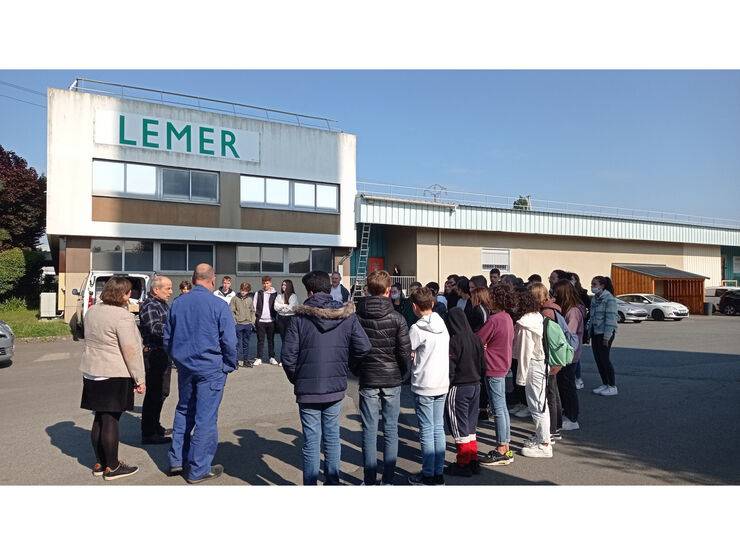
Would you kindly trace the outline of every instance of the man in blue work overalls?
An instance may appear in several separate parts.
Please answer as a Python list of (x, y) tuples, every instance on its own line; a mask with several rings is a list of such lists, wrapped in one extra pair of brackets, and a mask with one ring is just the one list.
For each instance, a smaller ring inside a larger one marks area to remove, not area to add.
[(211, 466), (218, 444), (217, 418), (227, 375), (237, 368), (236, 335), (234, 319), (228, 305), (211, 294), (215, 288), (215, 272), (209, 264), (198, 264), (194, 270), (192, 291), (187, 295), (182, 295), (173, 302), (164, 331), (164, 346), (178, 370), (178, 382), (179, 398), (175, 413), (171, 447), (169, 452), (170, 476), (183, 474), (189, 484), (199, 483), (220, 476), (224, 470), (221, 465)]

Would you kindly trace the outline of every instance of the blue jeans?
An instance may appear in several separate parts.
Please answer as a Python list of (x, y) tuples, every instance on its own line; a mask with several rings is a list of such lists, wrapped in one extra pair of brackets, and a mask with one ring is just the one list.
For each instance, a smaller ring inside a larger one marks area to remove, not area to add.
[(446, 444), (444, 425), (444, 411), (446, 395), (428, 396), (414, 394), (416, 414), (418, 422), (422, 455), (422, 475), (429, 477), (443, 474), (444, 468)]
[(364, 484), (369, 485), (375, 485), (377, 476), (377, 439), (380, 413), (382, 413), (384, 446), (383, 447), (383, 483), (392, 484), (394, 479), (398, 448), (398, 421), (400, 409), (401, 386), (389, 388), (360, 389), (360, 411), (362, 422), (362, 448), (364, 463)]
[(576, 363), (575, 364), (575, 378), (577, 379), (581, 379), (581, 364), (580, 360)]
[(249, 342), (255, 327), (251, 324), (236, 324), (237, 348), (237, 357), (239, 361), (245, 361), (249, 360)]
[(510, 442), (510, 416), (507, 408), (506, 397), (506, 377), (486, 377), (487, 386), (495, 418), (496, 434), (496, 438), (499, 445), (508, 445)]
[(212, 462), (218, 446), (218, 432), (217, 423), (218, 411), (222, 398), (227, 374), (220, 370), (207, 375), (196, 374), (182, 368), (178, 372), (178, 383), (179, 397), (175, 412), (171, 447), (169, 451), (169, 467), (187, 467), (187, 478), (194, 480), (202, 478), (210, 472)]
[(302, 450), (303, 460), (303, 485), (316, 485), (318, 480), (320, 461), (320, 453), (323, 439), (324, 459), (324, 473), (326, 485), (339, 485), (339, 477), (341, 452), (339, 418), (341, 411), (342, 400), (331, 403), (305, 404), (299, 404), (299, 412), (302, 426), (304, 443)]

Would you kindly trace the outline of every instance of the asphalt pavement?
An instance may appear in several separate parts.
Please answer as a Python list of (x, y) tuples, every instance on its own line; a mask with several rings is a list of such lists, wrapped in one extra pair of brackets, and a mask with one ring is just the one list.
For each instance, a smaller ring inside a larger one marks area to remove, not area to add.
[[(587, 387), (580, 392), (582, 430), (563, 433), (564, 439), (555, 444), (553, 459), (527, 459), (517, 455), (512, 465), (485, 470), (473, 478), (447, 478), (450, 485), (588, 484), (593, 485), (660, 484), (740, 484), (740, 317), (698, 316), (679, 322), (649, 322), (621, 325), (613, 349), (619, 396), (601, 397), (590, 393), (600, 382), (590, 348), (583, 349), (583, 375)], [(183, 478), (166, 476), (168, 446), (140, 446), (140, 408), (142, 397), (137, 395), (135, 411), (122, 415), (120, 459), (140, 466), (139, 473), (125, 480), (105, 482), (89, 473), (94, 459), (89, 437), (92, 414), (79, 408), (82, 379), (78, 369), (83, 342), (57, 341), (46, 343), (18, 343), (13, 365), (0, 368), (0, 484), (99, 485), (184, 485)], [(292, 389), (278, 365), (239, 369), (228, 379), (219, 417), (220, 446), (214, 462), (225, 465), (224, 476), (209, 485), (301, 484), (301, 429)], [(342, 408), (342, 482), (359, 485), (362, 478), (361, 432), (356, 382), (351, 384)], [(400, 485), (421, 467), (418, 436), (410, 391), (405, 390), (399, 428), (400, 442), (396, 483)], [(518, 447), (533, 429), (530, 420), (512, 418), (513, 445)], [(478, 434), (480, 451), (494, 447), (494, 422), (480, 424)], [(171, 426), (176, 395), (176, 380), (173, 375), (172, 395), (165, 404), (162, 422)], [(454, 447), (448, 435), (447, 461), (454, 461)]]

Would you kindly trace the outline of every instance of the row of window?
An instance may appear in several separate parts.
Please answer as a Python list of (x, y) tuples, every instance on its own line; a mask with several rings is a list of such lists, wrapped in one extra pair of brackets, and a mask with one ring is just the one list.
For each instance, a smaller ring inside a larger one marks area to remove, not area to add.
[[(134, 272), (138, 271), (185, 272), (193, 271), (198, 263), (207, 263), (214, 266), (214, 248), (213, 244), (191, 243), (177, 243), (131, 240), (93, 239), (91, 245), (91, 267), (95, 270), (120, 271)], [(249, 245), (237, 246), (237, 274), (255, 273), (304, 274), (313, 270), (331, 271), (333, 266), (333, 253), (331, 248), (327, 247), (312, 248), (308, 247), (273, 247)]]
[[(219, 199), (219, 173), (111, 161), (93, 160), (93, 194), (115, 195), (168, 200), (181, 200), (204, 203), (217, 203)], [(339, 190), (338, 185), (320, 184), (282, 179), (248, 176), (240, 176), (240, 201), (243, 206), (329, 212), (338, 212)]]
[(161, 167), (129, 163), (94, 160), (93, 165), (93, 193), (173, 200), (180, 200), (210, 203), (219, 201), (219, 173)]

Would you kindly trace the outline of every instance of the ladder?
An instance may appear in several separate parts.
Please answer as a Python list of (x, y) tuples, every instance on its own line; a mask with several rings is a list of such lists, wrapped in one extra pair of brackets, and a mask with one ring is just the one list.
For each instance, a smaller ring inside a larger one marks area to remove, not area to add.
[(371, 223), (362, 223), (361, 236), (357, 261), (357, 265), (355, 273), (355, 281), (353, 285), (351, 294), (354, 301), (362, 296), (362, 289), (366, 282), (369, 252), (369, 246), (371, 227)]

